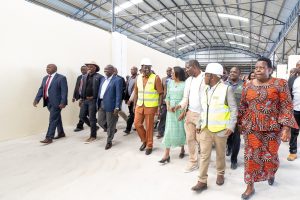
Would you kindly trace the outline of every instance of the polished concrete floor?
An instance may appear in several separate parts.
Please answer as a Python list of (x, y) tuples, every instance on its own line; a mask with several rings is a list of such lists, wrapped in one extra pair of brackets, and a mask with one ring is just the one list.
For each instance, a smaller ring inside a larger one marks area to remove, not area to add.
[[(163, 149), (160, 140), (155, 139), (155, 148), (152, 154), (148, 156), (138, 150), (140, 142), (135, 132), (127, 136), (123, 136), (124, 122), (120, 122), (118, 126), (118, 130), (111, 150), (104, 150), (106, 135), (102, 130), (98, 132), (98, 140), (90, 144), (84, 144), (84, 140), (88, 137), (89, 133), (88, 129), (77, 133), (72, 132), (72, 127), (66, 127), (67, 137), (59, 140), (49, 145), (43, 145), (38, 141), (44, 138), (43, 134), (7, 141), (0, 143), (0, 200), (118, 200), (122, 199), (135, 200), (161, 200), (205, 199), (210, 200), (216, 199), (229, 200), (239, 199), (245, 188), (243, 180), (243, 167), (242, 150), (239, 156), (239, 166), (237, 170), (230, 170), (229, 161), (227, 157), (227, 168), (224, 186), (215, 185), (215, 152), (213, 156), (209, 170), (208, 189), (200, 194), (195, 193), (190, 189), (197, 181), (197, 171), (188, 174), (183, 172), (188, 159), (178, 159), (180, 148), (173, 149), (171, 153), (171, 163), (161, 166), (157, 161), (162, 157)], [(277, 174), (274, 186), (270, 187), (266, 182), (256, 184), (256, 194), (252, 199), (259, 200), (279, 200), (283, 199), (294, 200), (299, 200), (300, 178), (300, 159), (290, 163), (285, 159), (288, 152), (288, 144), (281, 144), (280, 151), (281, 166)]]

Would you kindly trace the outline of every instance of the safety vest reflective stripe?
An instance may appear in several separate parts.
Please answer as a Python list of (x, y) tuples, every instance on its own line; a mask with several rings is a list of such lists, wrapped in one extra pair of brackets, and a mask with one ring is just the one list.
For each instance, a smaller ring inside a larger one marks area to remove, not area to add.
[(229, 122), (230, 118), (230, 113), (228, 105), (225, 105), (228, 86), (222, 83), (219, 83), (212, 95), (213, 96), (208, 96), (207, 92), (204, 92), (204, 95), (202, 99), (201, 97), (201, 104), (203, 108), (203, 111), (201, 115), (201, 119), (202, 123), (201, 127), (202, 129), (206, 127), (212, 132), (218, 132), (226, 129), (227, 127), (227, 123)]
[(158, 106), (159, 96), (155, 88), (155, 82), (156, 76), (155, 74), (151, 74), (148, 79), (147, 83), (146, 84), (144, 88), (143, 83), (143, 77), (140, 75), (137, 80), (138, 92), (138, 94), (137, 105), (140, 106), (144, 105), (146, 107), (156, 107)]

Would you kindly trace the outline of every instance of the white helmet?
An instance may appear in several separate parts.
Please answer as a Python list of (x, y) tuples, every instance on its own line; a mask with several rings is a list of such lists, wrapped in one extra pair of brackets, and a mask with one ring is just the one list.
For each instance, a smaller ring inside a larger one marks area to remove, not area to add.
[(141, 61), (140, 66), (144, 65), (151, 66), (152, 66), (151, 60), (148, 58), (143, 58)]
[(209, 63), (206, 67), (205, 73), (209, 73), (217, 75), (221, 75), (222, 77), (223, 73), (223, 66), (221, 64), (217, 63)]

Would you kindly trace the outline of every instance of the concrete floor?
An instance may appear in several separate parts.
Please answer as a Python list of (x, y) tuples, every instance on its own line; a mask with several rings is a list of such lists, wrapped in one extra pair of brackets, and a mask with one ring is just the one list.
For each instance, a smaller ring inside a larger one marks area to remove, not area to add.
[[(87, 127), (84, 131), (77, 133), (72, 132), (73, 127), (66, 127), (67, 137), (59, 140), (49, 145), (42, 145), (38, 140), (43, 139), (44, 134), (2, 142), (0, 144), (0, 200), (97, 200), (101, 199), (108, 200), (118, 200), (122, 199), (135, 200), (169, 200), (197, 199), (208, 200), (216, 199), (229, 200), (239, 199), (245, 188), (243, 180), (243, 150), (239, 157), (239, 168), (234, 171), (229, 168), (229, 161), (227, 157), (227, 168), (224, 186), (215, 185), (215, 154), (214, 152), (209, 171), (208, 190), (200, 194), (195, 193), (190, 189), (197, 181), (198, 172), (182, 173), (189, 158), (178, 159), (179, 148), (172, 150), (171, 161), (168, 165), (160, 165), (157, 161), (161, 159), (163, 152), (161, 141), (156, 139), (154, 143), (155, 148), (152, 154), (148, 156), (138, 150), (140, 142), (135, 132), (129, 136), (123, 137), (124, 121), (118, 124), (118, 130), (111, 150), (105, 151), (106, 135), (102, 131), (98, 132), (98, 140), (90, 144), (84, 144), (84, 140), (90, 135)], [(299, 199), (300, 179), (300, 159), (290, 163), (285, 159), (288, 152), (288, 144), (283, 144), (280, 149), (281, 166), (277, 174), (274, 186), (270, 187), (266, 182), (256, 184), (256, 195), (251, 199), (260, 200), (265, 200), (269, 199), (276, 200), (286, 199), (293, 200)]]

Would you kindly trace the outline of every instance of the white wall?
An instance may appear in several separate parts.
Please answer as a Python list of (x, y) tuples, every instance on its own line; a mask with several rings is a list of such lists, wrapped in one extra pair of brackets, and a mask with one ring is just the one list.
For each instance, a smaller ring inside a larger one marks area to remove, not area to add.
[[(95, 60), (100, 66), (102, 72), (104, 67), (112, 62), (112, 49), (111, 34), (107, 32), (63, 16), (44, 8), (35, 5), (22, 0), (1, 1), (0, 24), (1, 29), (0, 36), (0, 53), (1, 67), (0, 90), (2, 91), (0, 103), (0, 140), (5, 140), (37, 133), (45, 132), (48, 124), (48, 111), (42, 108), (41, 102), (38, 108), (32, 107), (32, 102), (41, 83), (42, 77), (46, 75), (45, 69), (47, 64), (54, 63), (58, 66), (58, 72), (67, 76), (69, 88), (69, 104), (62, 113), (64, 125), (75, 125), (78, 120), (78, 113), (79, 109), (77, 105), (71, 102), (71, 99), (76, 78), (80, 73), (79, 69), (82, 64), (88, 61)], [(151, 58), (155, 66), (155, 71), (164, 71), (166, 67), (176, 65), (178, 60), (132, 41), (128, 39), (128, 70), (133, 65), (138, 65), (142, 57), (146, 56)], [(161, 70), (156, 67), (164, 67)]]

